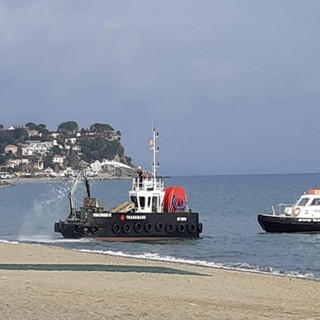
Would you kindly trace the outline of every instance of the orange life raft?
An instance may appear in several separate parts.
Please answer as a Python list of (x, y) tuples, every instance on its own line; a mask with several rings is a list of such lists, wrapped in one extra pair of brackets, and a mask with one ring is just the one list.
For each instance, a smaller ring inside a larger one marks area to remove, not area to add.
[(187, 196), (186, 192), (184, 188), (179, 186), (173, 186), (166, 188), (165, 194), (163, 202), (164, 211), (167, 212), (184, 212), (187, 206)]
[(308, 194), (311, 194), (316, 195), (320, 194), (320, 189), (310, 189), (309, 191), (308, 189)]

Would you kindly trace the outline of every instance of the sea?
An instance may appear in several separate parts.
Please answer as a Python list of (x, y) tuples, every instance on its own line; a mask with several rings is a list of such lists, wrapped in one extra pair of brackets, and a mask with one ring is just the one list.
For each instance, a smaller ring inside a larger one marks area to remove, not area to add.
[[(235, 175), (189, 176), (170, 177), (165, 179), (166, 186), (182, 186), (187, 190), (189, 207), (200, 214), (200, 220), (203, 224), (203, 232), (199, 239), (182, 239), (130, 242), (115, 242), (87, 239), (65, 239), (59, 234), (54, 232), (54, 222), (65, 219), (69, 213), (69, 204), (68, 195), (71, 185), (71, 181), (57, 182), (17, 183), (12, 186), (0, 188), (1, 209), (0, 232), (0, 241), (12, 243), (35, 243), (47, 246), (56, 246), (81, 251), (119, 256), (184, 263), (209, 267), (238, 270), (249, 272), (272, 274), (282, 276), (290, 276), (320, 280), (320, 234), (268, 234), (263, 231), (257, 221), (257, 214), (271, 212), (271, 208), (279, 203), (293, 203), (306, 190), (320, 187), (320, 174), (262, 174), (260, 175)], [(128, 200), (128, 192), (131, 187), (131, 180), (109, 180), (91, 181), (91, 196), (104, 200), (106, 208), (112, 208)], [(76, 191), (76, 201), (80, 206), (86, 189), (82, 186)]]

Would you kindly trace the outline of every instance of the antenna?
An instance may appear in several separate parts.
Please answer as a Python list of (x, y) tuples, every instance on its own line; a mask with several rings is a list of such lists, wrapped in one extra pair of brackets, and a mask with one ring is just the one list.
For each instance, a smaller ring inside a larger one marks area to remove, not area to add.
[(159, 167), (159, 163), (157, 163), (157, 154), (159, 151), (159, 149), (156, 144), (156, 140), (159, 136), (159, 135), (158, 131), (157, 133), (154, 127), (153, 128), (152, 132), (153, 132), (152, 136), (152, 140), (150, 142), (150, 147), (152, 151), (152, 172), (154, 180), (155, 183), (156, 179), (156, 172)]

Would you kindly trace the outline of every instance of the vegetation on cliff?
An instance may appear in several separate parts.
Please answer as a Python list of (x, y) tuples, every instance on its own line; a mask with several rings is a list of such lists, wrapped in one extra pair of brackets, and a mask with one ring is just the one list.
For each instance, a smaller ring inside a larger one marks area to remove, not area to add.
[(14, 171), (44, 169), (49, 167), (56, 171), (70, 167), (77, 170), (84, 162), (89, 164), (95, 161), (112, 160), (131, 166), (131, 158), (125, 155), (125, 150), (121, 143), (121, 135), (120, 131), (115, 131), (111, 125), (100, 123), (94, 123), (88, 128), (80, 128), (77, 122), (73, 121), (69, 121), (59, 124), (56, 131), (48, 129), (45, 124), (37, 124), (29, 122), (23, 126), (13, 127), (6, 129), (0, 124), (0, 166), (10, 168)]

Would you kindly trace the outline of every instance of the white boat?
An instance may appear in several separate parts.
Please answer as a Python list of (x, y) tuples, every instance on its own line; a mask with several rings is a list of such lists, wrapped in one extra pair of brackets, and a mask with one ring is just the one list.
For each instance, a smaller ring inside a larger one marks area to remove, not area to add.
[(258, 221), (262, 228), (267, 232), (279, 233), (283, 232), (290, 233), (316, 233), (320, 232), (320, 189), (311, 189), (306, 192), (293, 204), (279, 204), (277, 208), (272, 207), (272, 212), (267, 214), (258, 214)]

